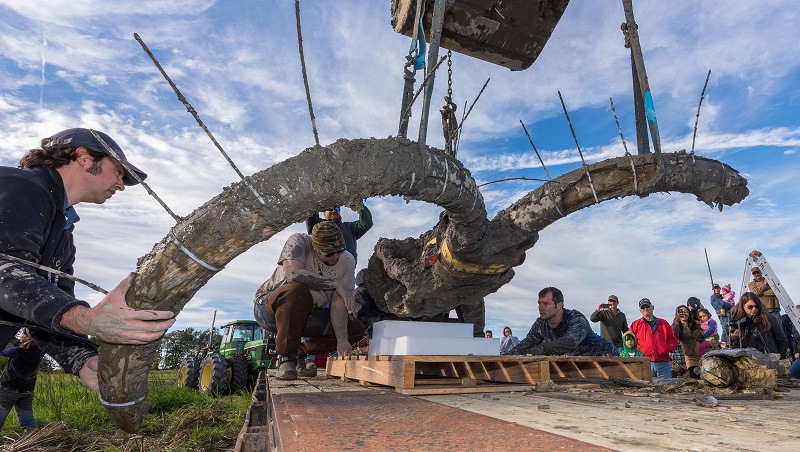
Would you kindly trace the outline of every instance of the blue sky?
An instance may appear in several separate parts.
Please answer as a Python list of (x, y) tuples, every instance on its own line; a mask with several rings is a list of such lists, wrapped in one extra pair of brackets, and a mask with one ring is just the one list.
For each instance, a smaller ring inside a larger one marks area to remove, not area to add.
[[(762, 251), (795, 301), (800, 301), (800, 215), (797, 178), (800, 173), (800, 57), (798, 53), (800, 10), (790, 1), (735, 2), (650, 0), (633, 2), (665, 152), (690, 149), (696, 110), (707, 71), (712, 71), (698, 126), (696, 152), (732, 165), (749, 180), (750, 195), (744, 202), (720, 212), (682, 194), (655, 194), (644, 199), (627, 198), (584, 209), (546, 228), (512, 282), (487, 299), (487, 327), (496, 331), (509, 324), (521, 337), (537, 317), (535, 293), (552, 284), (564, 290), (567, 306), (589, 313), (611, 293), (618, 295), (630, 321), (639, 316), (635, 301), (646, 296), (654, 302), (657, 315), (672, 319), (674, 308), (692, 295), (707, 301), (710, 286), (703, 249), (707, 247), (715, 281), (732, 285), (738, 294), (747, 255), (753, 248)], [(184, 217), (238, 178), (182, 105), (132, 36), (140, 35), (243, 173), (253, 174), (314, 145), (298, 57), (293, 1), (143, 1), (135, 2), (0, 0), (0, 165), (12, 165), (41, 138), (68, 127), (95, 127), (112, 135), (134, 163), (150, 174), (147, 182), (177, 214)], [(613, 97), (628, 146), (635, 142), (629, 55), (618, 26), (625, 19), (620, 1), (572, 0), (539, 59), (527, 71), (515, 72), (455, 53), (453, 60), (453, 87), (459, 118), (465, 102), (471, 103), (487, 78), (492, 80), (465, 124), (458, 155), (480, 183), (508, 177), (545, 177), (518, 122), (524, 120), (552, 175), (564, 174), (581, 164), (556, 92), (561, 90), (588, 162), (624, 154), (608, 101)], [(386, 137), (397, 133), (402, 85), (402, 67), (411, 39), (392, 32), (388, 1), (301, 2), (305, 58), (321, 144), (341, 138)], [(133, 187), (103, 205), (79, 205), (77, 275), (111, 289), (172, 227), (172, 218), (140, 187)], [(193, 298), (178, 318), (175, 328), (208, 326), (215, 309), (218, 323), (252, 316), (252, 294), (271, 273), (286, 236), (304, 229), (299, 223), (236, 259)], [(438, 207), (394, 198), (367, 199), (377, 224), (360, 242), (362, 266), (378, 237), (413, 238), (436, 224)], [(492, 184), (482, 189), (490, 217), (539, 185), (535, 181)], [(443, 147), (438, 117), (447, 83), (438, 76), (427, 143)], [(94, 304), (102, 297), (81, 287), (78, 296)], [(412, 115), (409, 137), (417, 137), (419, 105)], [(345, 221), (357, 215), (344, 208)]]

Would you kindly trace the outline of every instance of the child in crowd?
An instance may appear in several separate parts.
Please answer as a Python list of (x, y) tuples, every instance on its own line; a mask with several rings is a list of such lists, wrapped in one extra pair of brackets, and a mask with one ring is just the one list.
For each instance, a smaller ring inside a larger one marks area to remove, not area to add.
[(717, 323), (711, 316), (711, 312), (704, 308), (699, 310), (698, 315), (700, 323), (700, 327), (704, 340), (699, 345), (701, 355), (706, 353), (710, 349), (715, 349), (719, 348), (719, 335), (717, 329)]
[(637, 348), (638, 344), (636, 337), (632, 332), (628, 331), (623, 334), (623, 347), (620, 353), (620, 357), (642, 357), (646, 356)]
[(730, 310), (736, 303), (735, 296), (735, 292), (731, 290), (731, 285), (726, 283), (721, 289), (721, 291), (723, 302), (726, 306), (726, 310)]

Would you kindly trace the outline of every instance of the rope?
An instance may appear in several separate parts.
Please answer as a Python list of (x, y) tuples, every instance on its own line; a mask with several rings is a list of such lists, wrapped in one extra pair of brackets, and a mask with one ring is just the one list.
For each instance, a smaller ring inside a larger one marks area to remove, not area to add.
[(587, 176), (589, 184), (593, 194), (596, 203), (599, 203), (598, 197), (589, 172), (588, 167), (586, 164), (581, 150), (572, 124), (570, 119), (562, 96), (559, 90), (558, 94), (567, 120), (575, 142), (578, 151), (582, 162), (583, 167)]
[(200, 259), (183, 245), (178, 239), (173, 239), (173, 243), (179, 247), (181, 251), (197, 263), (206, 268), (212, 271), (216, 272), (222, 270), (221, 268), (218, 268), (206, 263)]
[(109, 146), (102, 138), (99, 134), (96, 133), (93, 129), (89, 129), (90, 133), (94, 136), (109, 153), (114, 158), (124, 167), (127, 173), (132, 175), (145, 189), (147, 193), (154, 197), (159, 203), (173, 218), (176, 222), (180, 222), (182, 219), (173, 212), (166, 204), (143, 180), (134, 170), (133, 172), (127, 162), (123, 161), (116, 151)]
[(610, 98), (610, 102), (612, 111), (619, 133), (620, 137), (622, 141), (625, 152), (625, 156), (629, 158), (633, 175), (634, 194), (639, 195), (638, 184), (635, 165), (633, 161), (632, 157), (628, 150), (621, 128), (615, 109), (613, 98)]
[[(412, 39), (412, 43), (408, 53), (416, 52), (414, 69), (417, 70), (424, 69), (425, 62), (426, 42), (424, 39), (424, 26), (423, 21), (425, 0), (417, 0), (415, 18), (415, 22), (413, 26)], [(423, 36), (423, 38), (419, 40), (419, 36)]]
[(98, 391), (98, 396), (99, 400), (104, 406), (111, 407), (122, 407), (131, 406), (141, 402), (146, 399), (146, 395), (139, 398), (133, 401), (117, 403), (109, 402), (103, 399)]
[(518, 177), (509, 177), (511, 178), (506, 178), (498, 180), (495, 180), (483, 183), (478, 185), (478, 187), (480, 187), (492, 184), (497, 183), (516, 180), (520, 180), (537, 181), (548, 182), (548, 180), (538, 178)]
[(314, 135), (316, 146), (319, 148), (320, 144), (316, 127), (308, 80), (304, 58), (302, 39), (300, 12), (300, 7), (299, 0), (295, 0), (295, 5), (296, 19), (298, 43), (303, 78), (312, 126), (313, 135)]
[(699, 118), (700, 110), (704, 97), (707, 86), (711, 73), (711, 69), (709, 69), (704, 85), (701, 95), (696, 115), (696, 119), (694, 127), (692, 144), (691, 153), (694, 154), (696, 134)]
[(534, 144), (530, 135), (523, 121), (520, 119), (519, 121), (530, 143), (546, 174), (549, 180), (553, 180), (551, 176), (545, 165), (541, 156)]
[(446, 58), (446, 56), (442, 56), (433, 68), (427, 75), (420, 86), (408, 105), (404, 114), (404, 116), (410, 116), (410, 111), (415, 101), (426, 86), (429, 79), (435, 72), (441, 64)]
[(108, 294), (108, 291), (99, 286), (64, 272), (23, 259), (8, 255), (4, 253), (0, 253), (0, 257), (9, 260), (21, 263), (42, 270), (55, 274), (61, 277), (75, 281), (84, 285), (96, 291), (104, 294)]
[(414, 65), (414, 57), (410, 54), (406, 56), (406, 64), (404, 65), (403, 74), (404, 82), (402, 99), (399, 125), (398, 130), (398, 136), (403, 138), (407, 137), (409, 118), (406, 114), (407, 107), (412, 96), (415, 80), (415, 71), (410, 70)]
[[(261, 204), (266, 204), (263, 198), (259, 195), (255, 189), (245, 178), (238, 168), (203, 122), (194, 108), (183, 95), (175, 84), (167, 74), (163, 68), (144, 42), (137, 33), (134, 33), (134, 37), (153, 62), (162, 75), (173, 89), (179, 101), (183, 103), (187, 110), (194, 118), (199, 125), (205, 132), (215, 146), (221, 153), (240, 178), (251, 191)], [(180, 218), (173, 214), (160, 199), (156, 198), (172, 215), (175, 220), (179, 222)], [(144, 183), (140, 181), (147, 189), (149, 194), (155, 195)]]
[[(475, 105), (487, 86), (491, 78), (487, 78), (486, 82), (484, 84), (468, 110), (466, 110), (457, 129), (455, 150), (456, 154), (460, 143), (460, 136), (464, 122), (467, 118)], [(465, 106), (466, 108), (466, 101)]]

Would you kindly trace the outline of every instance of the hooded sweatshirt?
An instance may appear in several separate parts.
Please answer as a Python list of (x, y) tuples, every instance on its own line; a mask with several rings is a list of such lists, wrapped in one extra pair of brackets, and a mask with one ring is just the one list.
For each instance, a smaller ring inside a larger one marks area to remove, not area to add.
[[(623, 334), (623, 348), (619, 355), (622, 357), (645, 357), (644, 353), (638, 350), (638, 342), (634, 333), (628, 331)], [(632, 337), (634, 341), (633, 348), (628, 348), (626, 341), (628, 337)]]

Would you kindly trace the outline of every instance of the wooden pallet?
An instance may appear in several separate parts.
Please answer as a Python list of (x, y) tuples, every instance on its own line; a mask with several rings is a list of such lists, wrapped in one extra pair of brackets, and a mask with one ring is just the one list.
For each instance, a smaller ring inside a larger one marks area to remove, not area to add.
[(329, 358), (327, 362), (326, 375), (344, 379), (394, 387), (398, 392), (411, 395), (525, 390), (542, 381), (566, 382), (571, 380), (622, 378), (651, 381), (650, 363), (646, 358), (598, 357), (570, 357), (566, 356), (550, 357), (470, 356), (358, 356)]

